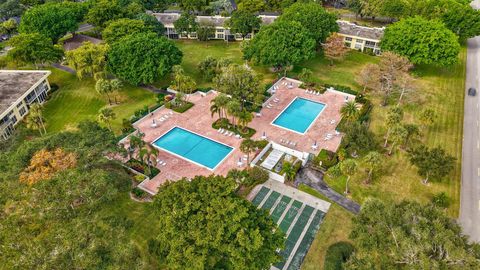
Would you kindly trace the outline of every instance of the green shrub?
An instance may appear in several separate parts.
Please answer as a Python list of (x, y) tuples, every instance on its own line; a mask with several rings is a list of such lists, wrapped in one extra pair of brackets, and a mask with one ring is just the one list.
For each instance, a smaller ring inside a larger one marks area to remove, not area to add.
[(134, 180), (139, 183), (141, 183), (145, 178), (143, 175), (139, 174), (138, 174), (134, 176)]
[(136, 187), (133, 190), (132, 188), (132, 193), (135, 197), (140, 198), (142, 198), (146, 196), (147, 194), (146, 192)]
[(150, 177), (151, 178), (155, 177), (160, 171), (159, 169), (153, 166), (148, 167), (148, 165), (143, 162), (132, 158), (128, 162), (127, 160), (126, 165), (136, 171), (146, 175)]
[(252, 187), (265, 182), (269, 179), (269, 175), (268, 172), (261, 168), (255, 166), (255, 167), (248, 169), (248, 174), (243, 184), (247, 186)]
[(217, 119), (212, 125), (212, 128), (217, 129), (218, 129), (222, 128), (233, 132), (237, 134), (239, 134), (244, 138), (249, 138), (253, 136), (256, 132), (256, 130), (249, 127), (246, 127), (247, 132), (241, 129), (237, 126), (236, 127), (231, 124), (228, 119), (224, 118), (219, 118), (221, 119)]
[(258, 149), (262, 149), (266, 147), (268, 144), (269, 143), (268, 140), (257, 140), (259, 141), (255, 141), (256, 146)]
[(340, 270), (344, 269), (343, 264), (348, 260), (352, 253), (353, 253), (354, 249), (353, 245), (347, 242), (338, 242), (329, 246), (326, 253), (324, 265), (324, 270)]
[(319, 154), (315, 157), (315, 163), (319, 164), (319, 166), (321, 161), (321, 166), (328, 170), (331, 167), (337, 164), (338, 162), (338, 157), (336, 153), (323, 149), (322, 149)]
[(448, 207), (450, 204), (450, 199), (446, 193), (444, 191), (433, 196), (432, 201), (433, 204), (438, 207), (443, 208), (448, 208)]
[(182, 102), (177, 105), (172, 103), (173, 102), (168, 102), (166, 105), (167, 108), (171, 109), (176, 112), (181, 113), (185, 112), (186, 111), (192, 107), (194, 106), (194, 104), (190, 102)]

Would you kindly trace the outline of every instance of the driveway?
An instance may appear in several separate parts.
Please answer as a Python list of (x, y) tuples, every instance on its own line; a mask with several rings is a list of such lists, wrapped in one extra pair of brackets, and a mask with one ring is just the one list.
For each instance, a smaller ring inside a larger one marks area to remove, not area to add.
[[(464, 114), (464, 129), (462, 159), (462, 179), (461, 192), (460, 215), (458, 220), (462, 227), (465, 234), (470, 236), (470, 241), (480, 242), (480, 108), (480, 98), (478, 92), (480, 89), (480, 36), (468, 40), (467, 68), (466, 81), (466, 88), (473, 87), (477, 88), (477, 95), (473, 97), (466, 95), (465, 99)], [(472, 1), (472, 6), (477, 9), (480, 9), (480, 0)]]

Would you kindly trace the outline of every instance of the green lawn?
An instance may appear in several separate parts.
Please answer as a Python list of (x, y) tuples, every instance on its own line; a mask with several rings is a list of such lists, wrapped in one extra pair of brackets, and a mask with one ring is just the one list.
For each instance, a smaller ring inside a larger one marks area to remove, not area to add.
[[(67, 72), (52, 68), (52, 73), (49, 78), (50, 84), (57, 84), (60, 89), (53, 93), (50, 99), (45, 106), (44, 115), (46, 119), (47, 127), (48, 132), (55, 132), (66, 129), (73, 128), (80, 122), (87, 119), (96, 120), (99, 109), (109, 105), (106, 97), (99, 94), (95, 91), (95, 84), (93, 79), (87, 78), (79, 81), (75, 76)], [(137, 87), (129, 86), (125, 86), (118, 94), (117, 100), (120, 101), (120, 105), (113, 105), (112, 108), (116, 114), (116, 118), (112, 123), (112, 127), (116, 133), (120, 132), (122, 118), (129, 118), (133, 115), (134, 111), (140, 109), (146, 105), (151, 105), (155, 103), (155, 95), (148, 91)]]
[[(415, 167), (411, 166), (404, 149), (400, 149), (391, 157), (386, 156), (384, 161), (383, 176), (375, 180), (373, 184), (369, 185), (364, 184), (365, 172), (361, 171), (355, 175), (350, 183), (351, 197), (362, 203), (367, 197), (376, 197), (386, 200), (397, 200), (405, 199), (416, 200), (424, 203), (430, 201), (434, 194), (445, 191), (451, 199), (451, 204), (447, 212), (453, 217), (458, 217), (461, 173), (461, 156), (463, 121), (463, 103), (465, 84), (465, 71), (466, 51), (464, 48), (460, 55), (460, 60), (456, 65), (446, 68), (438, 68), (430, 66), (419, 66), (413, 71), (418, 77), (419, 92), (402, 105), (405, 112), (404, 122), (420, 124), (418, 114), (422, 109), (428, 107), (433, 109), (437, 113), (436, 121), (431, 127), (422, 131), (423, 135), (422, 143), (432, 147), (440, 146), (457, 159), (455, 170), (442, 182), (432, 182), (427, 185), (422, 184)], [(386, 132), (384, 123), (387, 107), (380, 107), (381, 97), (371, 94), (375, 105), (372, 115), (371, 130), (378, 135), (379, 141)], [(345, 187), (345, 176), (338, 179), (331, 179), (327, 177), (327, 181), (338, 191), (343, 191)]]
[[(348, 236), (352, 228), (352, 219), (353, 215), (336, 204), (332, 204), (322, 223), (318, 232), (305, 258), (301, 268), (303, 270), (322, 270), (323, 268), (326, 252), (329, 246), (340, 241), (349, 241)], [(315, 190), (305, 185), (300, 185), (298, 189), (324, 200), (329, 201), (327, 199)]]

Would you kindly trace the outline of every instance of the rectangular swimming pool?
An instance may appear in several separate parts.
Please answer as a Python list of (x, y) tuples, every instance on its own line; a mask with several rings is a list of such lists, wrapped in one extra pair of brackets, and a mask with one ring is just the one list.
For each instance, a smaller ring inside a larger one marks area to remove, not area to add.
[(223, 161), (234, 148), (212, 140), (179, 127), (174, 127), (152, 143), (159, 148), (192, 162), (198, 165), (206, 167), (211, 170), (215, 169), (217, 165)]
[(299, 133), (303, 134), (309, 129), (312, 124), (322, 111), (326, 105), (322, 103), (317, 102), (302, 98), (296, 97), (287, 107), (272, 123), (273, 124), (293, 131)]

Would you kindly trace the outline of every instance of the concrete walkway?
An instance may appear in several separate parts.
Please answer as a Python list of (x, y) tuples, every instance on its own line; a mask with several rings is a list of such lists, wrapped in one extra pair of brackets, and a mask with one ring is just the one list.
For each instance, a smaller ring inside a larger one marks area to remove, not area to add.
[(298, 187), (299, 184), (304, 184), (316, 190), (329, 199), (354, 214), (358, 214), (361, 208), (359, 204), (343, 196), (328, 186), (323, 180), (323, 173), (319, 172), (308, 167), (308, 165), (300, 170), (296, 177), (294, 184)]

